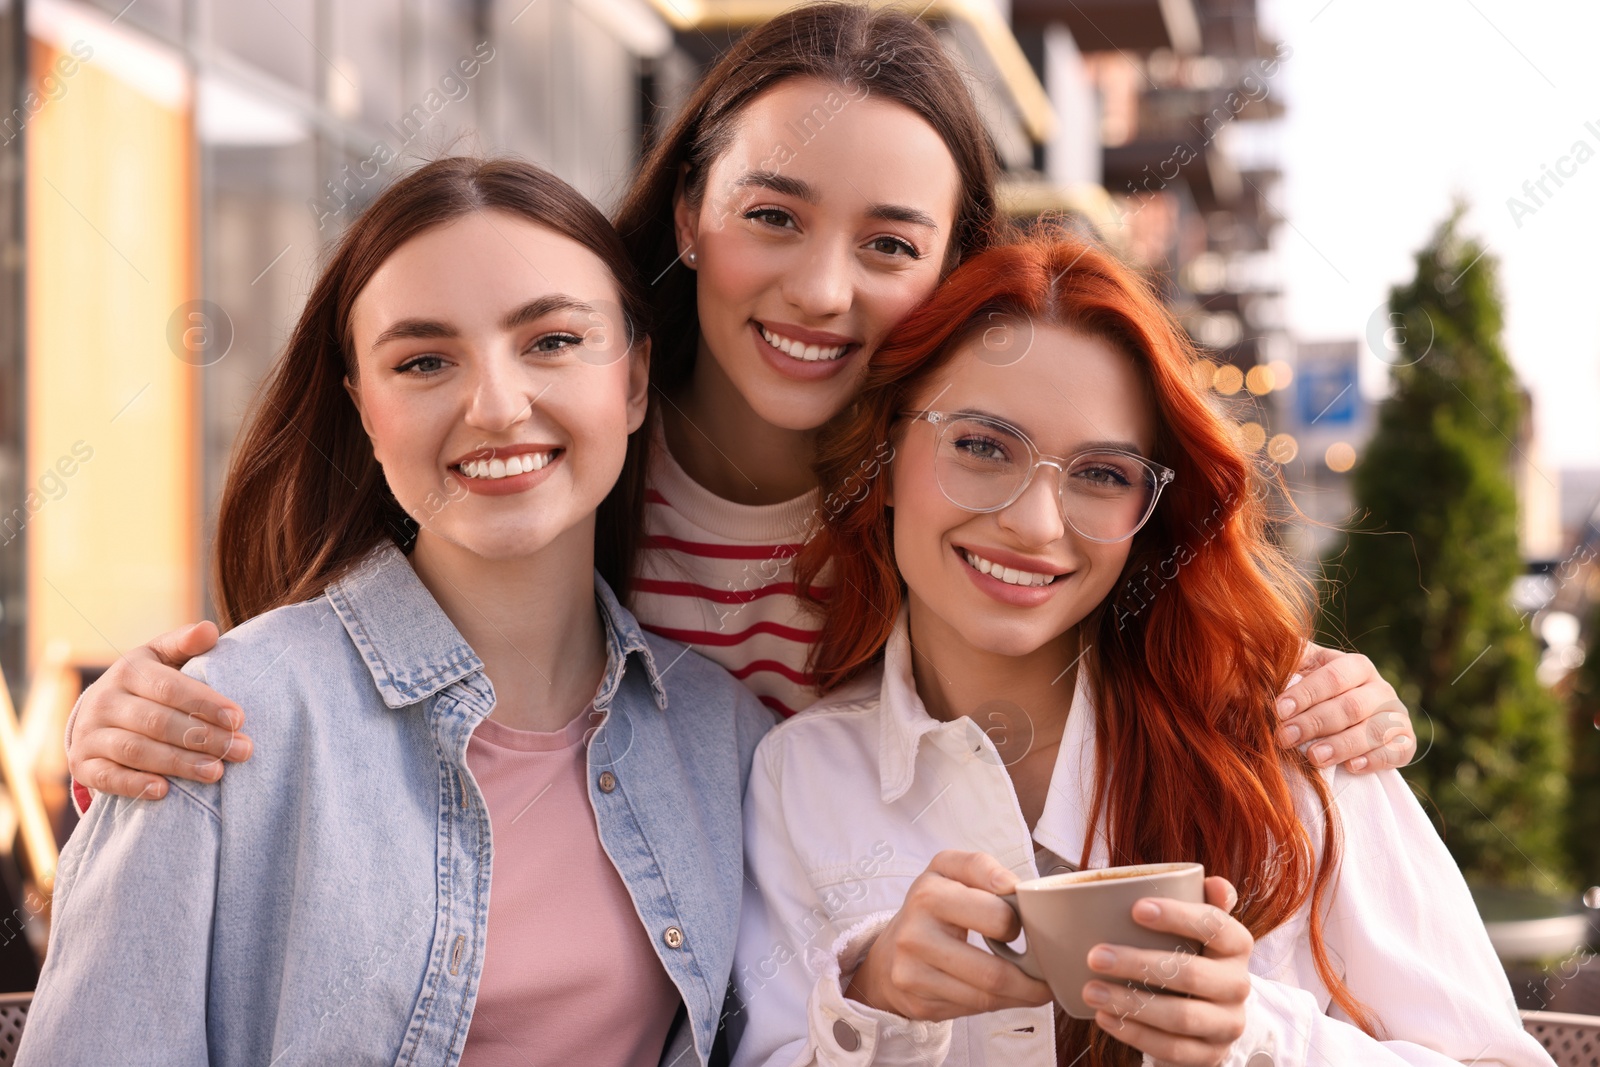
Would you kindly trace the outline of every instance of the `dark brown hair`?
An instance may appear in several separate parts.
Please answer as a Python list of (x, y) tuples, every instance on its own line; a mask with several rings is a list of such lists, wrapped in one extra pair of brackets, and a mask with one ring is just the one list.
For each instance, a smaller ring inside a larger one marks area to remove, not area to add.
[[(404, 243), (432, 228), (479, 211), (496, 210), (515, 215), (574, 240), (595, 254), (613, 274), (630, 342), (647, 335), (650, 310), (628, 252), (602, 213), (574, 189), (539, 166), (518, 160), (451, 157), (431, 162), (394, 182), (349, 226), (314, 286), (285, 351), (270, 374), (236, 446), (221, 502), (216, 539), (215, 578), (221, 623), (230, 627), (277, 607), (313, 598), (385, 539), (408, 548), (417, 530), (389, 489), (343, 380), (355, 377), (356, 363), (350, 332), (351, 306), (378, 268)], [(621, 598), (626, 596), (642, 509), (649, 434), (643, 428), (630, 436), (623, 473), (597, 511), (596, 567)]]
[(853, 3), (825, 2), (795, 7), (743, 35), (708, 73), (676, 119), (640, 163), (633, 182), (616, 215), (616, 226), (649, 288), (658, 323), (651, 377), (657, 386), (670, 391), (684, 384), (693, 369), (699, 334), (694, 272), (674, 266), (679, 256), (674, 225), (674, 198), (685, 164), (684, 193), (690, 205), (700, 206), (709, 167), (732, 140), (741, 111), (762, 93), (788, 78), (810, 77), (847, 87), (864, 86), (867, 92), (908, 107), (937, 130), (955, 161), (962, 187), (946, 268), (990, 242), (996, 221), (997, 162), (993, 147), (961, 74), (929, 28), (905, 12)]

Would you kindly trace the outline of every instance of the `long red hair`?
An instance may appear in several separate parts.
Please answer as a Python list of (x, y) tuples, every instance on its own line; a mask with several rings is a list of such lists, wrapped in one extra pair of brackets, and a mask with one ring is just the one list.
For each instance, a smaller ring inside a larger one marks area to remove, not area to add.
[[(875, 356), (857, 402), (824, 439), (817, 462), (823, 501), (818, 530), (796, 559), (797, 580), (802, 590), (824, 580), (831, 592), (814, 604), (825, 620), (810, 665), (824, 691), (841, 686), (879, 661), (905, 592), (894, 562), (886, 477), (861, 484), (901, 412), (966, 339), (1003, 321), (1061, 326), (1105, 339), (1137, 362), (1155, 404), (1158, 430), (1153, 458), (1177, 473), (1148, 523), (1135, 537), (1118, 587), (1080, 626), (1095, 698), (1098, 745), (1095, 800), (1079, 863), (1086, 863), (1095, 826), (1104, 826), (1114, 864), (1191, 860), (1231, 880), (1241, 893), (1237, 916), (1257, 938), (1285, 922), (1310, 898), (1309, 939), (1318, 972), (1337, 1005), (1370, 1034), (1377, 1019), (1348, 991), (1323, 944), (1322, 905), (1340, 857), (1336, 813), (1325, 781), (1300, 753), (1282, 753), (1275, 739), (1275, 700), (1298, 665), (1311, 627), (1314, 591), (1266, 533), (1265, 478), (1191, 376), (1198, 355), (1144, 279), (1084, 238), (1049, 230), (980, 253), (962, 264)], [(1087, 1064), (1127, 1063), (1130, 1050), (1086, 1023), (1070, 1023), (1063, 1048), (1093, 1047)], [(1320, 866), (1310, 832), (1295, 814), (1295, 781), (1311, 788), (1325, 813)]]

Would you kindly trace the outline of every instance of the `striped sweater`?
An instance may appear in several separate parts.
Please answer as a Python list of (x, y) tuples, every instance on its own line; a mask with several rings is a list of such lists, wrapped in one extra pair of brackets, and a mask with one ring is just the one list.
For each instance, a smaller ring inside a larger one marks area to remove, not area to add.
[(792, 572), (793, 559), (809, 529), (820, 496), (816, 490), (780, 504), (753, 506), (729, 502), (696, 483), (671, 456), (658, 425), (648, 481), (644, 540), (639, 555), (631, 607), (644, 629), (686, 644), (726, 668), (777, 713), (788, 717), (817, 698), (813, 677), (804, 670), (810, 646), (820, 632), (817, 619), (798, 600)]

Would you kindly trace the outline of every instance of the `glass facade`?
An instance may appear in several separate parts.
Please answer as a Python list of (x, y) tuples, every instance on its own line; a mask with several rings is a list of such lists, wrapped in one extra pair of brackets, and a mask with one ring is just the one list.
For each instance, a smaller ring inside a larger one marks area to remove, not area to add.
[[(79, 44), (92, 53), (62, 99), (0, 148), (0, 496), (6, 509), (27, 500), (30, 471), (85, 436), (97, 451), (69, 493), (0, 541), (0, 662), (19, 687), (49, 640), (70, 640), (73, 662), (90, 670), (108, 664), (117, 652), (206, 611), (207, 550), (234, 440), (267, 369), (280, 351), (329, 244), (389, 180), (420, 161), (455, 152), (517, 153), (549, 167), (609, 211), (617, 205), (643, 145), (674, 114), (701, 72), (760, 12), (705, 28), (682, 24), (672, 0), (136, 0), (0, 0), (0, 101), (10, 113), (20, 92)], [(983, 55), (984, 35), (933, 10), (928, 15), (953, 51), (964, 53), (1004, 156), (1024, 168), (1036, 157), (1010, 102), (1016, 70)], [(42, 225), (60, 241), (21, 249), (26, 226)]]
[[(21, 10), (9, 0), (0, 0), (0, 667), (9, 681), (20, 682), (26, 609), (24, 552), (26, 543), (23, 442), (25, 411), (23, 384), (23, 207), (22, 203), (24, 94), (27, 65), (27, 38), (21, 25)], [(20, 505), (24, 515), (15, 514)]]

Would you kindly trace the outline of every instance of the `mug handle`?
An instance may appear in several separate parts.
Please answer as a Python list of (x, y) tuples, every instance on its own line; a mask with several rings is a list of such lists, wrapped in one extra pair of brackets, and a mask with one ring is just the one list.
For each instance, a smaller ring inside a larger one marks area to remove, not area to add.
[[(1005, 943), (983, 935), (985, 941), (994, 955), (1015, 965), (1030, 977), (1040, 981), (1045, 980), (1032, 955), (1031, 950), (1020, 953)], [(1021, 922), (1021, 914), (1015, 892), (1009, 894), (999, 895), (1000, 899), (1009, 905)]]

